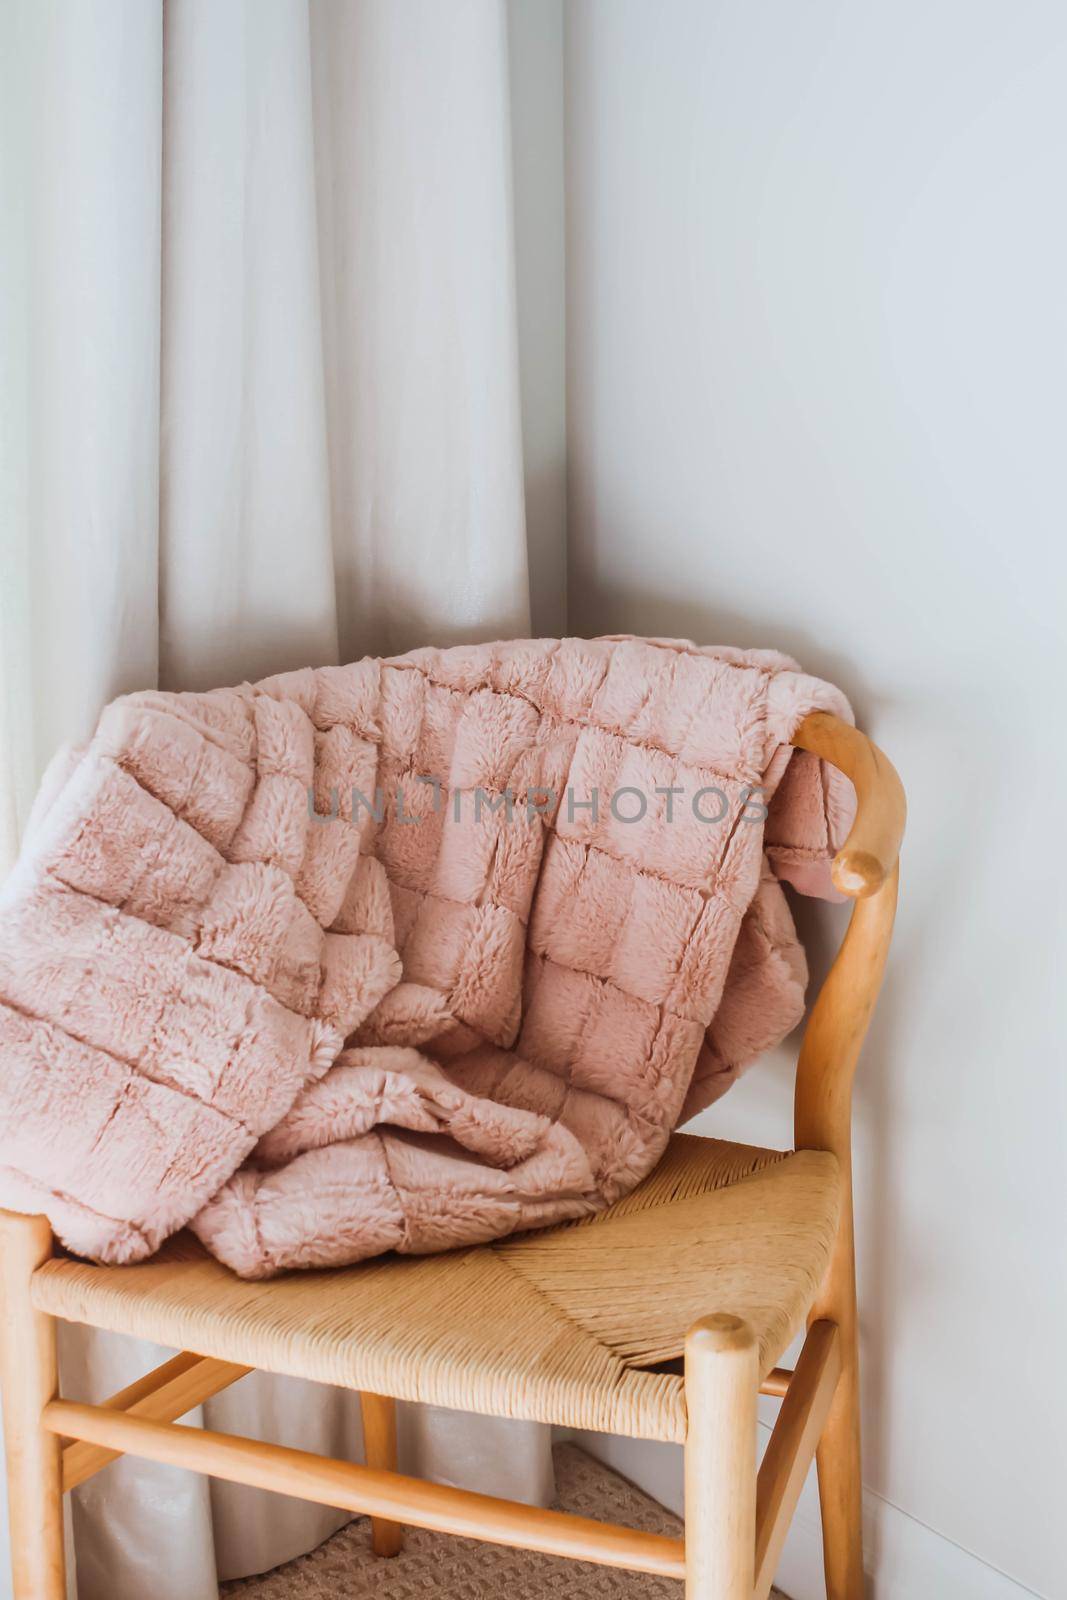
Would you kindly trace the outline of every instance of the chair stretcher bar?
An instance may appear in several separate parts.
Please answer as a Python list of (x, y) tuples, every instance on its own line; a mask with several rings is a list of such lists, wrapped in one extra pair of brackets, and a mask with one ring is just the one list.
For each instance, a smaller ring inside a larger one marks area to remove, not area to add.
[(130, 1412), (54, 1399), (44, 1408), (41, 1421), (48, 1431), (105, 1449), (183, 1467), (216, 1477), (351, 1511), (480, 1540), (676, 1578), (685, 1578), (684, 1541), (445, 1486), (259, 1441), (151, 1419)]

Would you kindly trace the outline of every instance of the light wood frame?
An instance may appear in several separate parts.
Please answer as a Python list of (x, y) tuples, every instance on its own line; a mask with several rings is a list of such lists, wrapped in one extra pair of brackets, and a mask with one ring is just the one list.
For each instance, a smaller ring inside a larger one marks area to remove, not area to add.
[[(833, 865), (834, 882), (856, 905), (838, 956), (812, 1010), (799, 1056), (795, 1095), (795, 1148), (832, 1151), (844, 1182), (841, 1218), (831, 1262), (810, 1313), (807, 1338), (794, 1372), (776, 1367), (760, 1385), (753, 1332), (726, 1307), (714, 1308), (687, 1335), (684, 1364), (689, 1429), (685, 1449), (686, 1538), (672, 1539), (414, 1479), (396, 1472), (395, 1402), (386, 1395), (361, 1395), (367, 1465), (361, 1466), (263, 1442), (178, 1425), (175, 1420), (252, 1369), (185, 1351), (98, 1406), (58, 1398), (55, 1319), (32, 1306), (29, 1281), (53, 1250), (48, 1219), (0, 1212), (0, 1358), (15, 1600), (65, 1600), (62, 1495), (124, 1453), (370, 1515), (374, 1551), (385, 1557), (400, 1551), (403, 1523), (686, 1580), (686, 1600), (765, 1600), (811, 1458), (817, 1457), (828, 1600), (863, 1600), (857, 1327), (851, 1194), (851, 1089), (857, 1061), (881, 982), (894, 919), (898, 853), (906, 815), (902, 786), (890, 762), (864, 735), (829, 714), (816, 713), (802, 723), (793, 742), (848, 774), (859, 796), (855, 825)], [(759, 1390), (783, 1401), (767, 1451), (756, 1471), (756, 1409)]]

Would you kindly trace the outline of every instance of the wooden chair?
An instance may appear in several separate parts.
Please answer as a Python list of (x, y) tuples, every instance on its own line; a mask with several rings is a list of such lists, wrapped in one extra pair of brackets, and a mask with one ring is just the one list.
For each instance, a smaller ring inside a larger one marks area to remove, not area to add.
[[(804, 720), (794, 742), (846, 771), (859, 792), (857, 822), (834, 864), (835, 882), (856, 903), (845, 939), (808, 1022), (797, 1069), (794, 1152), (785, 1153), (678, 1135), (646, 1183), (596, 1220), (437, 1256), (378, 1259), (339, 1271), (296, 1273), (263, 1284), (241, 1281), (183, 1236), (142, 1265), (106, 1268), (55, 1254), (46, 1218), (2, 1214), (2, 1382), (16, 1600), (61, 1600), (65, 1593), (61, 1496), (124, 1452), (371, 1516), (373, 1547), (383, 1557), (399, 1551), (403, 1523), (684, 1579), (689, 1600), (744, 1600), (766, 1596), (811, 1457), (817, 1455), (829, 1600), (860, 1600), (863, 1588), (857, 1342), (850, 1169), (850, 1085), (883, 972), (894, 917), (897, 855), (904, 824), (904, 795), (892, 765), (862, 734), (821, 712)], [(395, 1399), (684, 1443), (686, 1516), (685, 1542), (417, 1480), (395, 1472)], [(175, 1420), (255, 1367), (345, 1386), (361, 1391), (367, 1465), (353, 1465), (285, 1447), (175, 1424)], [(152, 1339), (184, 1352), (99, 1406), (58, 1398), (55, 1326), (57, 1318)], [(757, 1474), (757, 1394), (780, 1396), (778, 1420)], [(809, 1332), (794, 1371), (774, 1365), (806, 1318)]]

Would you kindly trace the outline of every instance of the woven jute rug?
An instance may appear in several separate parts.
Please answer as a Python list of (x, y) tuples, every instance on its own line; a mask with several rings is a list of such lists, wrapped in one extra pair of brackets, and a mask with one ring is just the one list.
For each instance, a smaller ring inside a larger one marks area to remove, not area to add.
[[(425, 1600), (432, 1595), (440, 1600), (615, 1600), (681, 1600), (682, 1584), (677, 1580), (639, 1574), (408, 1528), (402, 1553), (394, 1559), (376, 1559), (369, 1549), (369, 1521), (358, 1517), (311, 1553), (265, 1575), (224, 1584), (220, 1594), (250, 1600)], [(595, 1519), (622, 1523), (642, 1530), (677, 1536), (682, 1532), (679, 1520), (635, 1487), (573, 1445), (564, 1444), (554, 1451), (560, 1508)]]

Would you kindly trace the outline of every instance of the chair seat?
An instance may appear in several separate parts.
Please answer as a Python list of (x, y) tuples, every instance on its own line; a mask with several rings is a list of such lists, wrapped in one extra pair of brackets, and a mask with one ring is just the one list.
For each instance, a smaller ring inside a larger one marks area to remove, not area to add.
[(656, 1369), (682, 1354), (686, 1329), (707, 1313), (727, 1310), (747, 1319), (759, 1342), (762, 1373), (769, 1371), (803, 1322), (830, 1258), (840, 1199), (837, 1162), (826, 1152), (784, 1153), (676, 1133), (655, 1171), (631, 1194), (595, 1218), (478, 1247), (425, 1257), (384, 1256), (349, 1268), (291, 1273), (265, 1282), (245, 1282), (209, 1256), (190, 1235), (179, 1235), (146, 1263), (118, 1268), (56, 1257), (34, 1272), (32, 1303), (55, 1316), (269, 1371), (450, 1407), (650, 1438), (684, 1441), (686, 1424), (682, 1378)]

